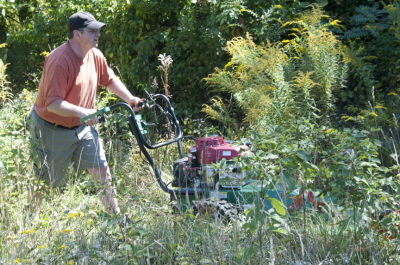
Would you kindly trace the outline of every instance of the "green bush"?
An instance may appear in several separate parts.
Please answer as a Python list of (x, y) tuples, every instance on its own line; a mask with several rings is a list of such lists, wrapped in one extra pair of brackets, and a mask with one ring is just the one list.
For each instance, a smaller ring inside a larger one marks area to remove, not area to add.
[[(361, 131), (347, 128), (342, 130), (326, 129), (315, 126), (304, 120), (295, 124), (290, 130), (277, 126), (269, 126), (262, 131), (253, 132), (246, 142), (250, 140), (254, 155), (241, 158), (237, 161), (241, 168), (250, 172), (250, 178), (259, 180), (271, 190), (279, 189), (284, 191), (284, 194), (289, 194), (295, 190), (305, 194), (302, 200), (306, 200), (308, 191), (315, 191), (327, 207), (322, 211), (331, 214), (340, 214), (343, 220), (348, 219), (351, 223), (355, 233), (361, 232), (369, 226), (359, 226), (360, 220), (380, 228), (375, 231), (379, 232), (383, 229), (393, 237), (397, 237), (398, 233), (397, 225), (399, 218), (396, 214), (398, 210), (397, 202), (399, 198), (398, 165), (397, 149), (393, 150), (391, 161), (386, 161), (386, 165), (382, 163), (381, 142), (374, 134), (368, 131)], [(378, 216), (389, 209), (393, 214), (387, 219), (378, 221)], [(313, 205), (316, 211), (320, 211), (319, 205)], [(298, 214), (310, 214), (305, 208), (303, 213)]]
[[(362, 127), (377, 126), (385, 128), (397, 126), (394, 114), (398, 113), (399, 73), (399, 17), (399, 3), (385, 4), (372, 3), (367, 5), (361, 5), (355, 8), (354, 11), (349, 13), (350, 17), (352, 23), (347, 23), (346, 28), (336, 32), (342, 41), (348, 48), (348, 57), (350, 61), (349, 68), (349, 75), (346, 87), (341, 90), (337, 106), (338, 117), (345, 116), (351, 116), (353, 121), (357, 121), (358, 126)], [(345, 126), (342, 121), (338, 124)], [(362, 119), (357, 119), (357, 116), (362, 117)]]
[[(232, 93), (236, 102), (245, 114), (245, 120), (254, 128), (261, 128), (267, 125), (277, 125), (290, 127), (292, 123), (300, 119), (309, 119), (312, 123), (327, 124), (336, 99), (335, 94), (344, 84), (346, 76), (347, 64), (345, 60), (345, 49), (328, 28), (335, 25), (337, 21), (323, 22), (327, 18), (319, 8), (314, 7), (297, 19), (284, 24), (291, 38), (282, 42), (268, 43), (263, 46), (257, 45), (249, 35), (246, 39), (239, 37), (229, 41), (226, 48), (231, 57), (230, 61), (223, 69), (219, 69), (204, 80), (216, 89)], [(212, 106), (205, 106), (204, 111), (212, 118), (216, 119), (212, 110)]]
[(10, 82), (7, 79), (6, 70), (7, 66), (0, 58), (0, 108), (4, 107), (4, 105), (7, 101), (7, 100), (11, 99), (12, 95), (10, 85), (9, 86)]

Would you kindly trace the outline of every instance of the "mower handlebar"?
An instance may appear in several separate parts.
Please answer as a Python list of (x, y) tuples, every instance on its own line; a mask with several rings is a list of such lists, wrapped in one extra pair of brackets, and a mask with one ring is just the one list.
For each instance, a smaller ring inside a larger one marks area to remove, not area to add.
[(162, 94), (149, 94), (144, 90), (148, 97), (137, 102), (137, 107), (144, 107), (149, 110), (155, 106), (161, 107), (154, 100), (159, 99), (166, 103), (166, 107), (162, 109), (166, 115), (171, 115), (174, 130), (173, 134), (174, 138), (166, 141), (154, 143), (147, 138), (143, 131), (142, 125), (155, 125), (153, 124), (144, 124), (141, 119), (140, 115), (136, 115), (132, 107), (133, 106), (123, 102), (117, 103), (116, 104), (102, 109), (90, 115), (79, 119), (82, 123), (98, 115), (104, 115), (105, 113), (120, 107), (126, 109), (131, 114), (128, 118), (129, 126), (138, 143), (138, 146), (153, 169), (158, 183), (163, 190), (171, 194), (182, 193), (194, 194), (194, 193), (198, 194), (198, 190), (188, 190), (184, 189), (174, 190), (170, 189), (166, 183), (162, 180), (161, 174), (156, 165), (151, 155), (149, 154), (148, 149), (155, 149), (175, 143), (177, 144), (180, 158), (185, 157), (182, 148), (182, 143), (183, 135), (172, 106), (168, 98)]
[(101, 115), (109, 111), (110, 111), (110, 107), (106, 107), (92, 114), (87, 116), (80, 119), (80, 122), (83, 123), (88, 120), (96, 116)]
[[(138, 102), (137, 107), (142, 107), (147, 103), (147, 99), (143, 98)], [(132, 105), (131, 103), (131, 107), (135, 107), (136, 106), (134, 102)]]
[[(88, 120), (96, 116), (101, 115), (105, 113), (110, 111), (114, 106), (110, 106), (112, 107), (106, 107), (92, 114), (87, 116), (80, 119), (80, 122), (83, 123)], [(147, 103), (147, 101), (146, 99), (142, 99), (138, 102), (137, 107), (141, 107)], [(132, 104), (129, 106), (134, 107), (135, 107), (135, 104)]]

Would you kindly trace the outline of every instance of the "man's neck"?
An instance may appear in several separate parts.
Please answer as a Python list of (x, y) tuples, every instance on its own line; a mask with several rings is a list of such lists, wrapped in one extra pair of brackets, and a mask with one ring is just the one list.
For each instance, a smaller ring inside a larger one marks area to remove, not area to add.
[(72, 39), (68, 41), (68, 42), (71, 48), (79, 58), (83, 59), (89, 51), (91, 49), (85, 48), (87, 47), (82, 47), (82, 45), (76, 41), (75, 41)]

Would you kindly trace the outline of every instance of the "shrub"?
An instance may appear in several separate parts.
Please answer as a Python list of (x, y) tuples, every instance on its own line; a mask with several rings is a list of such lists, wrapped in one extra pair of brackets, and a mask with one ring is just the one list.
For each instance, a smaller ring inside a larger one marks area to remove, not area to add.
[[(328, 124), (329, 116), (334, 107), (335, 97), (333, 93), (343, 86), (345, 81), (347, 66), (345, 59), (344, 49), (340, 43), (328, 29), (338, 21), (324, 22), (327, 18), (319, 8), (314, 7), (296, 20), (283, 24), (284, 28), (295, 24), (298, 26), (287, 30), (293, 38), (277, 43), (268, 43), (263, 46), (257, 45), (248, 34), (247, 38), (238, 37), (228, 42), (226, 48), (231, 57), (230, 62), (222, 69), (217, 69), (205, 79), (213, 88), (232, 93), (239, 107), (245, 114), (245, 119), (254, 129), (268, 125), (275, 125), (288, 126), (300, 119), (309, 119), (313, 123)], [(210, 110), (210, 105), (202, 109), (212, 118), (216, 118)]]
[(3, 64), (5, 63), (0, 59), (0, 107), (2, 108), (7, 101), (8, 100), (12, 97), (11, 89), (9, 86), (10, 82), (7, 81), (7, 76), (5, 72), (7, 67), (7, 64)]

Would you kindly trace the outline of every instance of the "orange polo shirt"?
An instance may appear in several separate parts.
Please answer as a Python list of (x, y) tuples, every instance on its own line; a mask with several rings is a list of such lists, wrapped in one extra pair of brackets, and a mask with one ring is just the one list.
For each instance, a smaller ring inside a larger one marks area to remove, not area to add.
[(47, 106), (56, 100), (61, 99), (78, 106), (94, 110), (98, 87), (102, 86), (106, 87), (110, 85), (116, 77), (113, 71), (109, 68), (101, 51), (93, 47), (88, 53), (85, 58), (81, 59), (77, 56), (70, 46), (68, 41), (51, 52), (49, 56), (45, 59), (44, 67), (34, 108), (37, 113), (42, 119), (67, 127), (72, 127), (80, 125), (79, 117), (67, 117), (61, 116), (47, 110)]

